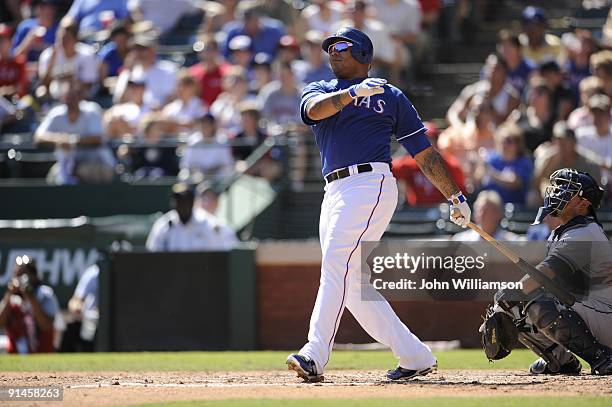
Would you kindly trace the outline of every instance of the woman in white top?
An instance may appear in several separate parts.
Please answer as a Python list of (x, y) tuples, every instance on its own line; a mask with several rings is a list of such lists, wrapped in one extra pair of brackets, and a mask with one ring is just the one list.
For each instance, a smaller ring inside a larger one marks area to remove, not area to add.
[(166, 121), (168, 134), (176, 134), (184, 131), (193, 130), (198, 120), (206, 113), (206, 109), (198, 95), (198, 90), (200, 86), (194, 78), (188, 74), (187, 70), (182, 70), (179, 76), (177, 88), (177, 97), (163, 108), (162, 113)]
[(344, 8), (342, 3), (335, 1), (313, 0), (311, 5), (305, 7), (302, 13), (302, 17), (306, 22), (309, 30), (314, 30), (322, 32), (326, 36), (331, 34), (330, 27), (334, 27), (336, 23), (340, 21), (343, 17)]

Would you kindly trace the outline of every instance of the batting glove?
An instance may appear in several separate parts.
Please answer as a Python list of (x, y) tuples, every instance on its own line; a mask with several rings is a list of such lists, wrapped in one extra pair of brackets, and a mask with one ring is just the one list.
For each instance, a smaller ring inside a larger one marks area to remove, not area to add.
[(376, 78), (368, 78), (359, 83), (352, 86), (348, 88), (349, 95), (354, 99), (358, 97), (368, 97), (377, 94), (381, 94), (385, 92), (383, 86), (388, 82), (384, 79)]
[(471, 219), (471, 210), (464, 196), (461, 191), (449, 197), (450, 211), (450, 220), (454, 223), (464, 228), (466, 228)]

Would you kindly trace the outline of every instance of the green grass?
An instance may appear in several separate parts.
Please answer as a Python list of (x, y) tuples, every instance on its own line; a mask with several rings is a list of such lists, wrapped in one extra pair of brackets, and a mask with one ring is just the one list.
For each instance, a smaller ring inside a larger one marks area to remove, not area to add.
[[(285, 369), (284, 361), (289, 351), (251, 351), (249, 352), (154, 352), (120, 353), (61, 354), (15, 355), (4, 355), (0, 357), (0, 371), (155, 371), (227, 371), (270, 370)], [(493, 363), (489, 363), (481, 350), (472, 349), (435, 352), (441, 369), (524, 369), (537, 357), (527, 350), (516, 350), (506, 359)], [(328, 369), (387, 369), (393, 367), (396, 362), (390, 351), (334, 351)]]
[(395, 399), (391, 398), (365, 399), (277, 399), (255, 400), (223, 400), (176, 402), (160, 404), (142, 404), (147, 407), (160, 406), (185, 407), (204, 406), (243, 407), (247, 406), (298, 407), (336, 407), (340, 405), (344, 406), (367, 407), (405, 406), (416, 407), (430, 407), (434, 405), (438, 407), (461, 407), (465, 406), (482, 407), (487, 407), (491, 406), (502, 407), (518, 406), (523, 407), (588, 407), (611, 406), (612, 398), (579, 396), (571, 397), (505, 397), (478, 397), (474, 398), (456, 397), (422, 398), (411, 398)]

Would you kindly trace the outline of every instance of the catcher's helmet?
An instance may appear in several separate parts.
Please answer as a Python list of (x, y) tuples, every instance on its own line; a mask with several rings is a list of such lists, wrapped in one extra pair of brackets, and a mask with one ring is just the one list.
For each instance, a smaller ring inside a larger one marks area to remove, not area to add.
[(342, 27), (334, 35), (327, 38), (322, 42), (322, 47), (325, 52), (327, 52), (330, 45), (340, 40), (346, 40), (354, 45), (349, 49), (354, 59), (363, 64), (371, 64), (373, 57), (373, 44), (369, 37), (363, 32), (355, 28), (349, 27)]
[(544, 206), (540, 207), (539, 211), (533, 224), (538, 224), (548, 215), (556, 216), (557, 213), (563, 210), (569, 201), (575, 196), (579, 196), (587, 200), (591, 203), (591, 211), (593, 216), (595, 216), (594, 210), (600, 207), (604, 192), (595, 179), (588, 173), (568, 168), (564, 168), (556, 171), (550, 176), (550, 181), (551, 185), (547, 187), (545, 191)]

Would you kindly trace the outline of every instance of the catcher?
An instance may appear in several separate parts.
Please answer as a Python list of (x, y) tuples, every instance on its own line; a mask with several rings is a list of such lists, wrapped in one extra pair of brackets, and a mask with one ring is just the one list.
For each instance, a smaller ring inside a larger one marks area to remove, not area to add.
[(587, 173), (565, 168), (555, 171), (550, 178), (551, 185), (546, 189), (543, 207), (538, 212), (534, 224), (538, 224), (547, 216), (556, 216), (562, 223), (549, 235), (547, 257), (535, 267), (566, 288), (576, 299), (572, 307), (565, 305), (529, 276), (522, 277), (523, 288), (519, 290), (501, 290), (496, 293), (494, 306), (490, 308), (480, 329), (483, 347), (489, 360), (501, 359), (507, 356), (520, 342), (540, 356), (529, 368), (531, 374), (579, 374), (582, 366), (576, 355), (589, 363), (593, 375), (612, 375), (612, 246), (598, 221), (595, 211), (600, 205), (604, 192), (595, 179)]

